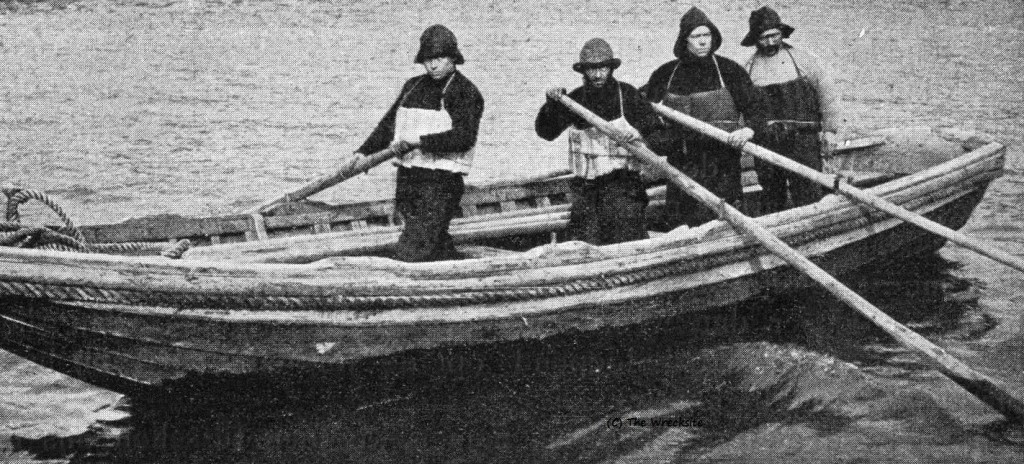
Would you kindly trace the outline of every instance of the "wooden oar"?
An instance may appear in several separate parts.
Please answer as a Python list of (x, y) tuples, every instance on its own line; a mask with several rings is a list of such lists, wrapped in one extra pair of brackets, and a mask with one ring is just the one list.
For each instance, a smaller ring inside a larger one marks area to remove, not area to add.
[[(672, 166), (645, 146), (638, 143), (621, 144), (643, 162), (665, 173), (668, 180), (717, 213), (720, 218), (728, 222), (737, 229), (756, 238), (767, 249), (820, 284), (831, 293), (855, 309), (906, 347), (918, 352), (933, 363), (939, 371), (1011, 420), (1024, 422), (1024, 401), (1014, 397), (992, 379), (974, 370), (949, 354), (944, 350), (890, 317), (854, 292), (767, 230), (752, 218), (746, 216)], [(606, 134), (614, 138), (618, 136), (617, 131), (607, 122), (563, 94), (559, 100), (577, 114)]]
[[(835, 190), (852, 199), (869, 205), (902, 220), (945, 238), (959, 245), (1018, 270), (1024, 273), (1024, 260), (1004, 251), (983, 243), (979, 240), (935, 222), (880, 197), (864, 191), (849, 184), (839, 176), (822, 173), (752, 143), (748, 143), (743, 146), (743, 151), (762, 160), (807, 178), (816, 183)], [(725, 142), (729, 134), (725, 131), (698, 119), (655, 102), (652, 106), (656, 111), (674, 121), (709, 137)]]
[(279, 203), (301, 200), (350, 178), (365, 172), (387, 160), (402, 154), (394, 151), (389, 147), (370, 155), (360, 157), (354, 156), (342, 167), (332, 174), (322, 177), (311, 183), (299, 189), (281, 196), (262, 204), (252, 212), (257, 213), (265, 212), (270, 207)]
[(530, 183), (543, 181), (573, 173), (570, 169), (564, 168), (560, 168), (533, 175), (517, 178), (496, 179), (480, 184), (467, 184), (467, 188), (473, 188), (482, 190), (510, 186), (517, 186)]

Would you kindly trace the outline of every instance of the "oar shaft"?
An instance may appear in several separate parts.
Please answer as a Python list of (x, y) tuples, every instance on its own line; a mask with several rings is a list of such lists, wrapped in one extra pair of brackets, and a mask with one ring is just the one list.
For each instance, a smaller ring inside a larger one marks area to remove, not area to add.
[[(905, 346), (918, 352), (933, 363), (943, 373), (994, 408), (1013, 420), (1019, 421), (1024, 420), (1024, 402), (1014, 397), (996, 385), (995, 381), (969, 367), (950, 355), (944, 350), (890, 317), (854, 292), (770, 232), (753, 219), (746, 216), (658, 156), (645, 146), (635, 143), (621, 145), (641, 160), (665, 173), (670, 181), (713, 210), (723, 219), (738, 229), (756, 238), (770, 251), (820, 284), (831, 293), (852, 307), (888, 333)], [(617, 131), (607, 122), (566, 96), (560, 96), (561, 102), (607, 135), (614, 137)]]
[[(848, 197), (876, 208), (906, 222), (910, 223), (987, 257), (1024, 272), (1024, 260), (1000, 249), (985, 244), (977, 239), (928, 219), (896, 204), (851, 185), (837, 176), (823, 173), (803, 165), (770, 150), (752, 143), (748, 143), (743, 146), (743, 151), (757, 158), (797, 174), (823, 186), (834, 189)], [(655, 102), (652, 107), (661, 114), (681, 124), (712, 138), (725, 141), (729, 133), (698, 119)]]
[(530, 183), (544, 181), (573, 173), (570, 169), (561, 168), (525, 177), (491, 180), (485, 183), (479, 184), (467, 184), (467, 188), (488, 189), (510, 186), (519, 186)]
[(347, 163), (332, 174), (322, 177), (299, 189), (271, 200), (259, 206), (255, 212), (261, 212), (278, 203), (301, 200), (350, 178), (365, 172), (374, 167), (400, 154), (389, 147), (367, 156), (353, 156)]

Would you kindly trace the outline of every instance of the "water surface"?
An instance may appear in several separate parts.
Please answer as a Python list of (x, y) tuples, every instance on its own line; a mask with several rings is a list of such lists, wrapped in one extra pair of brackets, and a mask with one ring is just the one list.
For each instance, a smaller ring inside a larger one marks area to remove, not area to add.
[[(831, 298), (814, 291), (662, 324), (453, 355), (463, 363), (434, 375), (413, 369), (361, 386), (347, 385), (325, 396), (186, 408), (130, 401), (0, 352), (0, 458), (8, 460), (194, 462), (360, 461), (567, 462), (641, 461), (784, 462), (1021, 462), (1024, 434)], [(483, 1), (80, 1), (51, 12), (45, 5), (0, 14), (0, 181), (47, 191), (81, 224), (159, 213), (198, 215), (238, 212), (328, 172), (368, 135), (405, 79), (422, 71), (412, 63), (419, 34), (428, 24), (445, 23), (457, 33), (467, 63), (460, 69), (479, 86), (488, 104), (471, 181), (520, 176), (562, 166), (565, 141), (546, 143), (532, 134), (533, 118), (549, 85), (574, 86), (580, 81), (570, 67), (587, 38), (602, 35), (625, 62), (615, 76), (639, 86), (653, 69), (669, 59), (684, 5), (672, 1), (621, 4), (575, 0), (530, 5)], [(898, 125), (948, 126), (983, 131), (1010, 145), (1005, 176), (994, 183), (964, 230), (1016, 254), (1024, 254), (1021, 92), (1024, 9), (1017, 1), (836, 1), (825, 4), (800, 0), (778, 7), (785, 21), (797, 28), (793, 42), (810, 48), (833, 69), (843, 92), (851, 134)], [(875, 303), (965, 361), (1018, 389), (1024, 384), (1022, 276), (958, 247), (948, 246), (935, 256), (844, 279)], [(721, 53), (742, 62), (751, 51), (738, 46), (755, 3), (731, 0), (702, 6), (727, 37)], [(381, 167), (318, 197), (332, 201), (387, 197), (393, 190), (390, 168)]]

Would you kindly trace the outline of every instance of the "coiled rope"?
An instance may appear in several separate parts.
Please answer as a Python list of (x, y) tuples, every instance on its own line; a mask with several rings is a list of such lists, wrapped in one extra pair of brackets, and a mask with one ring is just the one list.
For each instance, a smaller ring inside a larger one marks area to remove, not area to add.
[[(41, 191), (7, 186), (2, 189), (7, 201), (5, 212), (5, 221), (0, 222), (0, 246), (94, 253), (121, 254), (159, 254), (167, 258), (178, 259), (191, 247), (191, 242), (185, 238), (169, 245), (161, 243), (137, 242), (89, 244), (81, 231), (59, 205), (51, 198)], [(30, 200), (36, 200), (47, 206), (60, 218), (64, 225), (57, 229), (46, 227), (34, 227), (21, 224), (19, 206)]]

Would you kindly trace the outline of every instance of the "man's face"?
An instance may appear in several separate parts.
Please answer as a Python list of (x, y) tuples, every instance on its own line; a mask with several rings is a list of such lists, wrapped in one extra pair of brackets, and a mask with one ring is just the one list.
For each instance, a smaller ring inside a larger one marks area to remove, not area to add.
[(584, 70), (585, 83), (597, 88), (603, 87), (607, 82), (611, 74), (611, 68), (607, 66), (594, 68), (588, 68)]
[(426, 71), (434, 80), (438, 80), (446, 78), (454, 71), (455, 67), (454, 63), (451, 57), (445, 57), (438, 57), (424, 60), (423, 65)]
[(774, 28), (765, 31), (760, 35), (757, 44), (757, 48), (760, 53), (766, 56), (774, 56), (780, 49), (782, 41), (782, 33), (779, 28)]
[(705, 26), (699, 26), (690, 33), (687, 38), (687, 50), (692, 54), (698, 57), (707, 57), (711, 50), (712, 38), (712, 34), (709, 28)]

